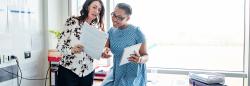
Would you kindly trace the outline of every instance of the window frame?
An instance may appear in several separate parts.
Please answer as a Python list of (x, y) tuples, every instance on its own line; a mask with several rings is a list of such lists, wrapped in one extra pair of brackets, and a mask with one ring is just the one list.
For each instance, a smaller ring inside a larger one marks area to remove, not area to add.
[[(250, 68), (248, 68), (250, 64), (250, 51), (249, 53), (250, 46), (250, 42), (249, 44), (250, 37), (249, 33), (250, 29), (249, 26), (250, 28), (249, 20), (250, 0), (244, 0), (244, 35), (244, 49), (243, 66), (243, 70), (242, 72), (238, 72), (222, 71), (207, 70), (197, 69), (192, 69), (170, 68), (164, 68), (150, 67), (146, 70), (150, 73), (153, 70), (157, 70), (158, 73), (165, 74), (171, 74), (184, 75), (188, 75), (189, 72), (207, 73), (211, 72), (215, 72), (223, 74), (227, 77), (238, 78), (242, 78), (243, 80), (244, 86), (250, 82), (250, 78), (249, 80), (248, 76), (250, 73)], [(106, 0), (106, 3), (103, 4), (106, 4), (105, 11), (105, 22), (107, 22), (106, 25), (106, 30), (108, 30), (111, 25), (111, 18), (109, 14), (113, 9), (115, 5), (114, 5), (115, 0)], [(72, 14), (72, 0), (69, 0), (69, 14), (73, 15)], [(110, 60), (108, 60), (108, 64), (110, 65), (112, 61)]]

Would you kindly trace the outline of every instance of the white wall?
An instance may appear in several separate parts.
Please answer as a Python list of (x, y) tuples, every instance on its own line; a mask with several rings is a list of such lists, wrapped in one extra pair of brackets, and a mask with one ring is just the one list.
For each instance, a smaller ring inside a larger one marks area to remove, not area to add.
[[(64, 26), (65, 21), (68, 17), (68, 0), (50, 0), (48, 3), (48, 29), (51, 30), (61, 31), (63, 28), (63, 24)], [(55, 49), (56, 45), (57, 42), (54, 42), (58, 40), (54, 37), (54, 35), (50, 33), (49, 34), (49, 49)]]
[[(43, 16), (42, 18), (43, 10), (42, 11), (43, 4), (43, 0), (32, 0), (32, 6), (36, 5), (36, 11), (32, 12), (35, 14), (28, 18), (31, 18), (31, 27), (28, 29), (23, 29), (23, 27), (16, 27), (20, 30), (12, 30), (11, 26), (12, 27), (16, 25), (20, 25), (20, 26), (24, 23), (16, 22), (16, 20), (14, 24), (11, 19), (9, 22), (10, 26), (7, 31), (0, 34), (2, 36), (0, 40), (3, 40), (1, 41), (0, 42), (0, 49), (7, 49), (7, 52), (9, 52), (14, 55), (18, 57), (21, 69), (22, 69), (23, 77), (28, 78), (44, 78), (48, 66), (46, 59), (47, 59), (45, 43), (45, 30), (43, 26)], [(43, 86), (44, 82), (44, 80), (40, 81), (32, 81), (23, 79), (22, 82), (21, 86)], [(16, 78), (11, 80), (5, 81), (4, 82), (0, 82), (0, 86), (17, 86), (17, 82)], [(31, 51), (31, 58), (27, 59), (24, 59), (24, 52), (26, 51)], [(8, 39), (8, 42), (3, 41)]]

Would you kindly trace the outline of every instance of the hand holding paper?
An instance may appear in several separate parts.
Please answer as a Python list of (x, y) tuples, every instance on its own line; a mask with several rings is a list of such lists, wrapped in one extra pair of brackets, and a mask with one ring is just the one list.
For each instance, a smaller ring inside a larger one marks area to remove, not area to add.
[(134, 45), (124, 48), (124, 50), (120, 64), (120, 66), (130, 62), (129, 60), (128, 62), (128, 58), (131, 56), (129, 55), (136, 54), (135, 52), (137, 52), (138, 53), (142, 43), (140, 43), (135, 45)]
[(137, 52), (135, 50), (133, 55), (132, 53), (128, 59), (131, 63), (132, 62), (139, 63), (140, 59), (140, 54)]
[(81, 53), (83, 51), (84, 47), (84, 46), (80, 44), (76, 44), (78, 45), (73, 46), (71, 52), (74, 53)]
[(106, 47), (105, 49), (104, 47), (104, 52), (102, 53), (102, 57), (105, 58), (110, 58), (111, 57), (111, 53), (110, 49)]

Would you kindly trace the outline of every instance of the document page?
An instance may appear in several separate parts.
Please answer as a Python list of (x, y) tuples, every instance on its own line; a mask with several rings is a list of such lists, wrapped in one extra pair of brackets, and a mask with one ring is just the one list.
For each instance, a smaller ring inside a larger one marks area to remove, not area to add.
[(81, 27), (82, 29), (82, 33), (80, 39), (80, 40), (84, 47), (84, 51), (93, 58), (96, 59), (98, 59), (99, 60), (103, 51), (103, 50), (105, 46), (106, 40), (107, 42), (108, 35), (104, 32), (100, 31), (95, 27), (92, 26), (85, 22), (83, 26)]
[(135, 54), (135, 52), (139, 53), (139, 49), (140, 49), (142, 43), (138, 43), (140, 44), (137, 44), (124, 48), (124, 50), (120, 64), (120, 66), (130, 62), (129, 60), (128, 62), (128, 58), (129, 58), (131, 54)]

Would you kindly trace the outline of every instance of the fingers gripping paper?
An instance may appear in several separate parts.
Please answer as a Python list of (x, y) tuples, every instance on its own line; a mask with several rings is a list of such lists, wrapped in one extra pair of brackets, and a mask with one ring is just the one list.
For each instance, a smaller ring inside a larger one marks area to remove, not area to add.
[(140, 44), (137, 44), (124, 48), (124, 50), (120, 64), (120, 66), (130, 62), (129, 60), (128, 62), (128, 58), (129, 58), (131, 54), (135, 54), (135, 52), (139, 53), (139, 49), (140, 49), (142, 43), (138, 43)]
[(96, 59), (98, 59), (99, 60), (103, 51), (106, 41), (108, 37), (108, 35), (104, 32), (100, 31), (96, 28), (92, 26), (85, 22), (83, 26), (81, 27), (82, 29), (82, 33), (80, 39), (80, 40), (84, 47), (84, 51), (93, 58)]

